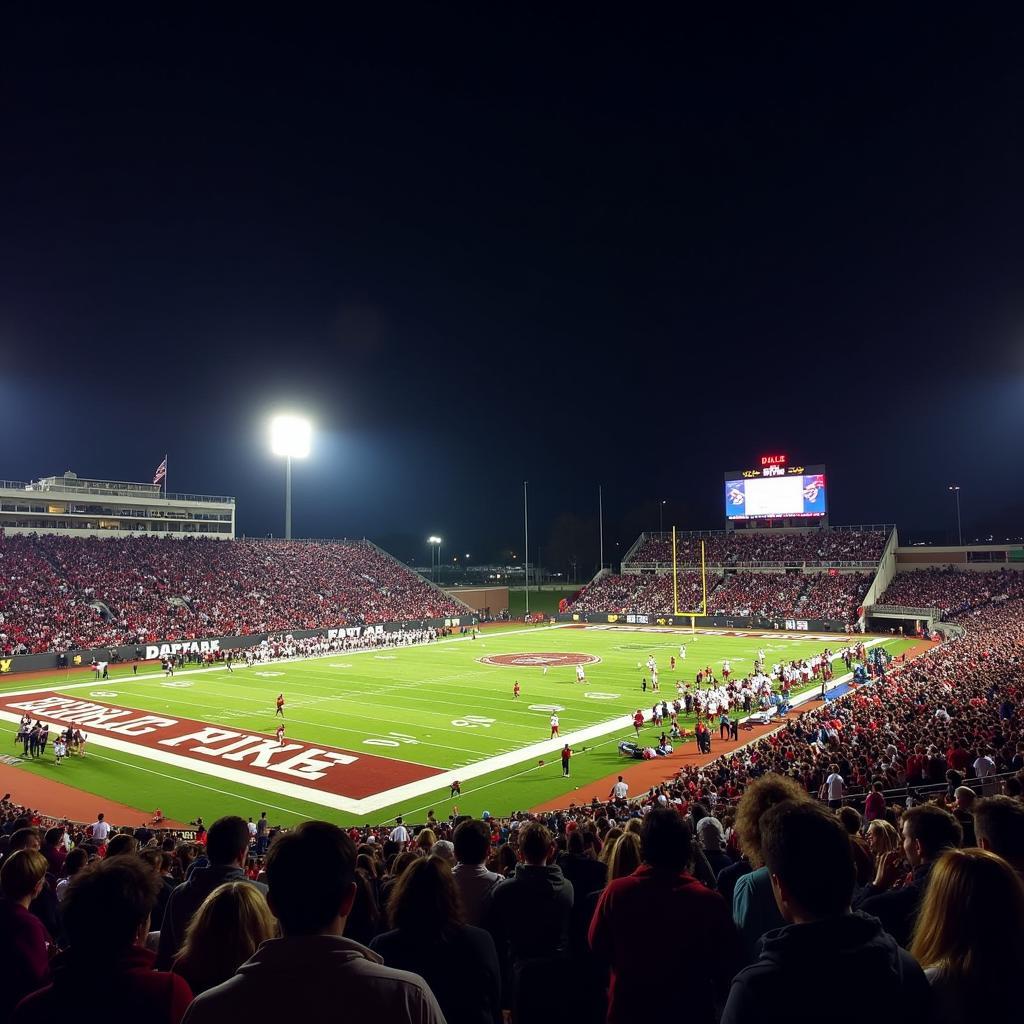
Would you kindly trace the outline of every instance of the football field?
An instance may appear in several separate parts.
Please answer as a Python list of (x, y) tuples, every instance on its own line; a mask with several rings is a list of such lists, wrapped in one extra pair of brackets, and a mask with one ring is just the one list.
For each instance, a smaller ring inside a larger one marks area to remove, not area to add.
[[(619, 740), (636, 737), (628, 717), (639, 707), (649, 716), (654, 694), (640, 690), (649, 655), (657, 659), (662, 698), (672, 703), (677, 678), (691, 683), (698, 669), (710, 664), (717, 675), (727, 658), (736, 677), (749, 671), (761, 647), (770, 663), (814, 656), (826, 646), (839, 651), (842, 639), (784, 634), (691, 633), (615, 626), (541, 626), (484, 632), (478, 639), (454, 637), (419, 646), (337, 653), (320, 658), (236, 668), (186, 668), (167, 679), (155, 663), (115, 671), (103, 682), (77, 676), (8, 678), (0, 689), (0, 722), (6, 754), (21, 752), (13, 743), (18, 718), (25, 713), (50, 723), (51, 735), (71, 722), (88, 734), (85, 757), (71, 757), (57, 767), (50, 747), (42, 758), (21, 760), (19, 767), (146, 811), (159, 806), (171, 820), (213, 819), (227, 813), (255, 816), (264, 809), (273, 823), (289, 824), (307, 816), (347, 824), (382, 823), (401, 813), (420, 821), (429, 807), (444, 818), (456, 804), (460, 812), (503, 814), (532, 807), (628, 765), (616, 751)], [(573, 748), (572, 779), (563, 779), (558, 752), (565, 741)], [(643, 741), (654, 746), (661, 730), (647, 725)], [(551, 739), (550, 716), (558, 714), (561, 738)], [(284, 716), (274, 714), (278, 693), (285, 698)], [(884, 641), (896, 654), (909, 642)], [(583, 664), (586, 680), (577, 683), (576, 664)], [(451, 797), (451, 783), (458, 780), (462, 795)], [(522, 695), (512, 697), (516, 680)]]

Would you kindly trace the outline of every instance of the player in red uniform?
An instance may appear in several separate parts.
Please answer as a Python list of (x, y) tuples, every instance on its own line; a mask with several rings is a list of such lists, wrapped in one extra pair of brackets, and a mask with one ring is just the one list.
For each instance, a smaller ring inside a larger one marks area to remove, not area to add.
[(518, 680), (514, 681), (513, 693), (514, 699), (518, 699), (520, 695), (521, 689)]
[(282, 724), (277, 727), (276, 734), (277, 739), (280, 746), (284, 746), (284, 740), (285, 726)]
[(633, 723), (639, 740), (640, 737), (640, 730), (644, 723), (644, 719), (642, 711), (638, 708), (633, 717)]
[(285, 702), (283, 694), (279, 694), (276, 703), (276, 710), (275, 717), (277, 716), (284, 717), (283, 709), (284, 709)]

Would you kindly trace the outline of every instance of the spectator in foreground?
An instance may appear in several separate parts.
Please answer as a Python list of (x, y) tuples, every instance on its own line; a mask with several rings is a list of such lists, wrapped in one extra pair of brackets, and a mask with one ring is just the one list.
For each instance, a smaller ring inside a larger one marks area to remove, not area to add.
[(1020, 980), (1024, 967), (1024, 885), (1008, 863), (996, 855), (980, 849), (948, 850), (934, 864), (914, 931), (911, 952), (925, 968), (934, 994), (934, 1015), (929, 1019), (937, 1024), (974, 1024), (979, 1021), (1008, 1021), (1020, 1016)]
[(631, 875), (611, 881), (600, 898), (590, 927), (589, 942), (596, 959), (610, 967), (608, 1024), (633, 1022), (650, 997), (652, 972), (649, 937), (659, 922), (672, 922), (657, 935), (659, 955), (667, 963), (685, 964), (687, 975), (701, 981), (685, 993), (687, 1022), (709, 1024), (715, 1019), (714, 997), (723, 997), (740, 961), (739, 940), (723, 899), (686, 872), (692, 860), (692, 834), (688, 823), (673, 809), (655, 809), (645, 817), (641, 833), (642, 865)]
[(277, 934), (276, 922), (261, 891), (252, 885), (237, 881), (221, 885), (206, 897), (187, 927), (182, 948), (174, 963), (173, 970), (187, 980), (194, 994), (199, 994), (227, 980), (257, 950), (261, 943)]
[(383, 957), (385, 964), (423, 976), (434, 994), (448, 1024), (501, 1024), (500, 972), (494, 943), (488, 931), (463, 924), (458, 894), (449, 867), (438, 857), (420, 858), (405, 871), (392, 891), (387, 909), (392, 930), (375, 938), (370, 948)]
[(520, 851), (522, 858), (512, 877), (502, 880), (493, 890), (486, 924), (494, 939), (502, 971), (502, 1006), (512, 1012), (513, 1020), (534, 1023), (564, 1018), (564, 1013), (549, 997), (559, 983), (569, 951), (570, 918), (574, 903), (574, 890), (554, 861), (556, 846), (550, 831), (538, 822), (530, 822), (520, 829)]
[[(936, 860), (948, 849), (958, 847), (962, 837), (960, 825), (950, 813), (935, 805), (926, 804), (910, 808), (904, 815), (902, 824), (903, 834), (902, 849), (894, 850), (880, 858), (874, 880), (858, 894), (856, 908), (876, 917), (901, 946), (908, 948), (917, 917), (920, 902)], [(910, 880), (900, 888), (893, 888), (905, 876), (904, 855), (912, 871)]]
[(204, 867), (194, 867), (186, 880), (172, 892), (168, 900), (160, 930), (158, 953), (158, 966), (162, 969), (169, 969), (183, 942), (188, 924), (208, 895), (219, 886), (228, 882), (238, 882), (255, 886), (265, 896), (267, 885), (247, 879), (244, 869), (249, 847), (249, 835), (247, 823), (242, 817), (228, 816), (216, 820), (207, 833), (206, 853), (210, 863)]
[(786, 800), (810, 800), (807, 791), (792, 778), (776, 774), (768, 774), (754, 781), (744, 792), (737, 806), (735, 827), (740, 846), (753, 870), (736, 881), (733, 894), (732, 915), (743, 942), (746, 962), (751, 962), (758, 953), (757, 944), (762, 935), (769, 931), (783, 926), (784, 922), (776, 902), (768, 869), (764, 865), (761, 849), (760, 819), (769, 808)]
[(421, 977), (384, 966), (379, 956), (342, 935), (355, 895), (356, 846), (346, 833), (330, 823), (313, 821), (300, 824), (294, 831), (279, 835), (267, 856), (268, 902), (279, 923), (281, 937), (264, 942), (230, 979), (197, 997), (187, 1013), (187, 1024), (222, 1024), (229, 1021), (320, 1019), (343, 1011), (346, 1019), (387, 1021), (391, 1024), (444, 1024), (443, 1016), (432, 993)]
[(785, 1019), (793, 1024), (819, 1024), (824, 1014), (831, 1022), (863, 1022), (866, 1008), (860, 1000), (837, 998), (838, 971), (856, 982), (859, 990), (869, 995), (872, 1024), (901, 1024), (929, 1020), (929, 991), (922, 969), (881, 927), (878, 920), (850, 911), (855, 879), (855, 864), (848, 834), (834, 817), (809, 800), (779, 802), (765, 813), (760, 823), (761, 849), (785, 926), (765, 934), (759, 959), (735, 976), (721, 1024), (741, 1024), (762, 1019), (768, 1006), (784, 992), (798, 993), (799, 998), (787, 1000)]
[(494, 888), (503, 879), (500, 875), (486, 869), (485, 862), (490, 851), (491, 841), (490, 829), (485, 822), (477, 819), (466, 819), (456, 827), (453, 837), (455, 857), (457, 862), (453, 870), (453, 879), (461, 901), (466, 922), (471, 925), (478, 925), (482, 920), (484, 906)]
[(6, 1022), (14, 1008), (23, 997), (43, 985), (49, 976), (48, 937), (44, 924), (29, 910), (30, 903), (38, 896), (46, 882), (47, 860), (42, 853), (34, 850), (19, 850), (8, 856), (0, 868), (0, 889), (4, 897), (0, 901), (0, 961), (4, 980), (0, 987), (0, 1021)]
[(976, 835), (980, 847), (1001, 857), (1014, 869), (1019, 877), (1024, 881), (1024, 804), (1007, 796), (992, 796), (976, 801), (974, 814)]
[(124, 1020), (144, 1020), (153, 1024), (179, 1024), (193, 994), (183, 977), (154, 970), (155, 954), (144, 948), (159, 882), (147, 865), (132, 857), (120, 856), (95, 862), (77, 875), (69, 885), (61, 909), (69, 947), (52, 962), (52, 983), (22, 1000), (13, 1016), (11, 1024), (60, 1024), (67, 1019), (69, 1007), (84, 1006), (95, 1008), (97, 999), (111, 1000)]

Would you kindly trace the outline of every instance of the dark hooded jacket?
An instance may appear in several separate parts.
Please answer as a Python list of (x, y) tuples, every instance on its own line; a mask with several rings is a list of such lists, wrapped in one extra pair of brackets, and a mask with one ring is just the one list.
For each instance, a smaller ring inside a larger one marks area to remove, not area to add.
[(930, 987), (919, 964), (886, 933), (878, 920), (858, 912), (809, 924), (795, 924), (771, 931), (764, 935), (759, 958), (735, 976), (720, 1024), (741, 1024), (764, 1020), (765, 1009), (784, 1000), (783, 1019), (789, 1024), (820, 1024), (823, 1019), (832, 1024), (863, 1024), (866, 1012), (874, 1024), (913, 1024), (930, 1020)]

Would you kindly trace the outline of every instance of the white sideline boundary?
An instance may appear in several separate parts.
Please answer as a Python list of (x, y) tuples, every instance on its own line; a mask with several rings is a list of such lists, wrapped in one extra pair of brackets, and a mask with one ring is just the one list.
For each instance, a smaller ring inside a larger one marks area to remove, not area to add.
[[(288, 781), (257, 776), (243, 770), (206, 762), (127, 741), (95, 731), (89, 734), (88, 745), (102, 747), (205, 775), (360, 816), (449, 787), (456, 780), (463, 782), (560, 751), (564, 744), (582, 744), (632, 725), (632, 714), (626, 714), (586, 728), (490, 757), (461, 768), (453, 769), (359, 799), (346, 797)], [(58, 683), (23, 691), (1, 692), (0, 697), (5, 699), (61, 690), (86, 688), (131, 681), (162, 678), (163, 672), (144, 675), (123, 676), (62, 686)], [(313, 661), (340, 655), (373, 653), (375, 647), (355, 652), (335, 652), (314, 658), (296, 658), (260, 664), (276, 664)], [(810, 687), (790, 703), (792, 708), (814, 698), (819, 691), (816, 687)], [(174, 673), (181, 676), (226, 671), (223, 665)], [(453, 642), (473, 642), (469, 636), (406, 646), (424, 647)], [(19, 715), (0, 709), (0, 720), (19, 723)], [(537, 632), (535, 628), (503, 632), (502, 637)], [(850, 680), (852, 672), (832, 681), (832, 689)], [(866, 648), (882, 642), (885, 637), (863, 641)], [(575, 624), (567, 623), (552, 628), (562, 628)]]

